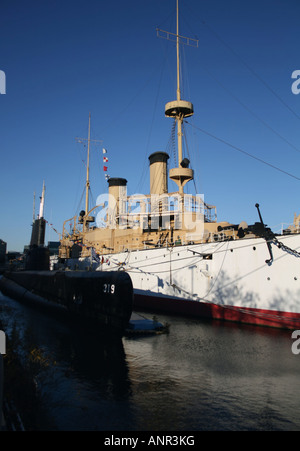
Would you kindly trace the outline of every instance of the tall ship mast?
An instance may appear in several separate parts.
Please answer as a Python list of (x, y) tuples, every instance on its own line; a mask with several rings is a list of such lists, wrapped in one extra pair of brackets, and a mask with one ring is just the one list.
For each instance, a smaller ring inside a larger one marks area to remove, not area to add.
[[(150, 178), (150, 194), (127, 196), (127, 179), (120, 177), (108, 178), (108, 191), (100, 203), (89, 210), (86, 200), (86, 210), (64, 222), (60, 250), (61, 264), (70, 269), (79, 268), (100, 271), (127, 271), (133, 282), (135, 307), (180, 314), (234, 321), (285, 328), (300, 328), (300, 300), (299, 295), (300, 252), (299, 217), (282, 235), (274, 234), (264, 223), (257, 203), (258, 222), (249, 225), (242, 220), (238, 224), (225, 221), (217, 222), (216, 207), (204, 202), (201, 195), (184, 194), (184, 186), (195, 177), (189, 161), (183, 154), (183, 122), (194, 114), (194, 108), (191, 102), (182, 99), (180, 81), (180, 43), (196, 41), (179, 35), (179, 0), (176, 0), (176, 33), (157, 30), (159, 34), (176, 39), (177, 84), (176, 99), (165, 104), (165, 117), (174, 119), (177, 130), (178, 165), (168, 171), (169, 154), (157, 150), (149, 156)], [(174, 192), (168, 192), (168, 176), (179, 188)], [(89, 186), (89, 170), (87, 165), (86, 193)], [(75, 259), (74, 248), (81, 250)], [(67, 224), (71, 225), (71, 230), (67, 231)]]
[(179, 44), (180, 40), (179, 29), (179, 9), (178, 0), (177, 0), (176, 29), (176, 42), (177, 64), (177, 97), (175, 101), (168, 102), (165, 106), (165, 113), (166, 117), (175, 118), (177, 125), (178, 158), (178, 167), (171, 169), (169, 175), (171, 180), (172, 180), (178, 185), (179, 193), (183, 194), (183, 186), (189, 181), (193, 179), (193, 169), (188, 168), (189, 162), (187, 159), (183, 159), (182, 141), (183, 133), (182, 129), (183, 121), (186, 117), (193, 116), (194, 112), (192, 103), (181, 99), (180, 78), (180, 51)]

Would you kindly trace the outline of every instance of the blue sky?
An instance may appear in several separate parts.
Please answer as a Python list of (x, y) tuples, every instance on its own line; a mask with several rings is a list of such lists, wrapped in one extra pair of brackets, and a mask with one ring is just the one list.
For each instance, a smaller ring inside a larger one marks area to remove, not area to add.
[[(112, 0), (108, 2), (100, 0), (72, 1), (2, 0), (0, 7), (0, 69), (6, 73), (6, 95), (0, 95), (0, 150), (1, 154), (0, 179), (0, 238), (8, 242), (8, 250), (21, 250), (30, 241), (34, 191), (38, 202), (44, 179), (46, 186), (45, 218), (60, 232), (64, 221), (78, 213), (85, 182), (85, 146), (76, 142), (76, 137), (87, 137), (89, 111), (91, 115), (91, 138), (103, 142), (91, 147), (91, 183), (93, 199), (107, 190), (102, 164), (102, 146), (107, 149), (109, 176), (128, 179), (128, 193), (149, 193), (148, 156), (156, 150), (168, 151), (173, 120), (164, 117), (164, 104), (176, 98), (176, 54), (174, 44), (156, 36), (156, 27), (175, 32), (175, 0)], [(283, 223), (292, 222), (294, 213), (300, 213), (300, 97), (292, 93), (292, 72), (300, 69), (299, 45), (300, 39), (300, 4), (298, 0), (180, 0), (180, 34), (199, 38), (199, 48), (185, 47), (182, 51), (182, 98), (193, 102), (195, 113), (186, 126), (189, 154), (195, 173), (197, 192), (203, 194), (206, 202), (217, 206), (218, 219), (238, 223), (245, 219), (249, 224), (258, 220), (255, 203), (260, 203), (264, 221), (270, 226), (277, 228)], [(283, 173), (220, 141), (224, 141), (288, 173)], [(45, 240), (57, 240), (58, 236), (49, 226)], [(194, 192), (194, 185), (190, 182), (185, 192)], [(176, 188), (169, 183), (169, 191)]]

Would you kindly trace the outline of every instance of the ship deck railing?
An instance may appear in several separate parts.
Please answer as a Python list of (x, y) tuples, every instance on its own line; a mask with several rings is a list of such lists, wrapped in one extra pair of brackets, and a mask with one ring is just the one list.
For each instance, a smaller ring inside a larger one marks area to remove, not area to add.
[[(220, 233), (210, 232), (208, 236), (204, 236), (196, 240), (180, 237), (179, 239), (175, 239), (171, 242), (169, 238), (160, 242), (160, 240), (155, 241), (152, 239), (146, 239), (137, 243), (128, 243), (121, 245), (121, 244), (115, 249), (113, 253), (120, 252), (129, 252), (157, 248), (173, 248), (171, 247), (190, 245), (205, 243), (212, 243), (238, 239), (234, 229), (230, 230), (226, 230), (226, 234), (221, 232)], [(104, 254), (110, 254), (111, 250), (103, 248)]]

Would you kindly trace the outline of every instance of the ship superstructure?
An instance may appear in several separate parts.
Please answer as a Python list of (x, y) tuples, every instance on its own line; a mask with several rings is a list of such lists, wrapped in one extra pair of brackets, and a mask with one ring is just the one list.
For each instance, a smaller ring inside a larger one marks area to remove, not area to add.
[[(177, 84), (176, 99), (165, 104), (165, 116), (175, 121), (177, 129), (178, 166), (168, 170), (169, 155), (165, 152), (159, 151), (153, 153), (149, 156), (150, 176), (150, 194), (127, 196), (127, 180), (123, 178), (109, 178), (106, 205), (97, 205), (88, 211), (89, 173), (90, 117), (89, 124), (85, 210), (81, 211), (79, 215), (65, 221), (63, 228), (63, 238), (61, 242), (60, 257), (65, 258), (70, 258), (74, 244), (79, 242), (82, 248), (81, 257), (89, 256), (92, 246), (97, 253), (102, 255), (107, 253), (174, 245), (195, 242), (205, 242), (225, 237), (234, 238), (237, 234), (237, 226), (231, 227), (227, 222), (217, 223), (216, 206), (206, 204), (201, 195), (190, 195), (184, 193), (184, 186), (194, 178), (194, 172), (190, 165), (189, 159), (183, 156), (183, 121), (194, 114), (194, 108), (192, 103), (181, 98), (180, 77), (180, 57), (179, 48), (180, 40), (184, 39), (190, 42), (196, 40), (179, 36), (179, 9), (177, 0), (177, 27), (176, 34), (157, 29), (158, 33), (172, 34), (176, 39), (177, 63)], [(105, 218), (105, 227), (95, 227), (95, 212), (103, 209), (101, 216)], [(178, 185), (178, 192), (168, 192), (168, 177)], [(71, 233), (67, 233), (66, 226), (72, 221)], [(222, 227), (222, 232), (219, 238), (220, 227)]]

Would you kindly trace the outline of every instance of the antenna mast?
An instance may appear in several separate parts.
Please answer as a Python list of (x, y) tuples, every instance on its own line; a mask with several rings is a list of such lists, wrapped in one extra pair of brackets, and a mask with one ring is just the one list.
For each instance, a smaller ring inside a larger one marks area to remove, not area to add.
[(91, 113), (89, 113), (89, 117), (88, 136), (88, 145), (87, 162), (87, 166), (86, 185), (86, 191), (85, 210), (86, 214), (88, 213), (89, 209), (89, 191), (90, 187), (89, 174), (89, 164), (90, 146), (90, 127)]
[(33, 223), (35, 220), (35, 197), (36, 193), (34, 191), (33, 202)]
[(43, 186), (42, 195), (40, 199), (39, 217), (39, 219), (43, 218), (44, 214), (44, 210), (45, 194), (45, 183), (43, 180)]
[(179, 44), (179, 11), (178, 0), (177, 1), (177, 5), (176, 24), (176, 34), (177, 32), (176, 40), (177, 60), (177, 101), (179, 101), (181, 100), (180, 95), (181, 97), (180, 88), (180, 63)]
[[(189, 117), (194, 114), (193, 105), (192, 103), (181, 99), (180, 82), (180, 57), (179, 46), (180, 42), (190, 46), (198, 47), (198, 40), (185, 37), (179, 35), (179, 0), (176, 0), (176, 20), (177, 18), (176, 34), (168, 32), (163, 30), (157, 29), (157, 36), (173, 41), (176, 36), (177, 64), (177, 100), (169, 102), (165, 105), (165, 116), (174, 118), (177, 123), (178, 158), (178, 167), (170, 169), (169, 173), (170, 179), (174, 181), (178, 185), (179, 193), (183, 193), (183, 186), (189, 181), (193, 179), (193, 169), (188, 168), (189, 162), (183, 160), (182, 147), (182, 124), (185, 117)], [(163, 32), (163, 35), (159, 34)]]
[[(86, 177), (86, 186), (85, 207), (85, 215), (87, 215), (89, 210), (89, 200), (90, 180), (90, 168), (89, 170), (90, 164), (90, 143), (92, 142), (96, 143), (100, 143), (103, 141), (101, 140), (93, 140), (90, 138), (91, 130), (91, 113), (89, 113), (89, 119), (88, 134), (88, 138), (76, 138), (77, 142), (82, 143), (87, 140), (88, 144), (87, 159), (87, 163), (86, 170), (87, 168)], [(92, 220), (90, 221), (88, 217), (86, 217), (86, 222), (88, 222), (92, 222)]]

